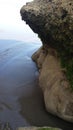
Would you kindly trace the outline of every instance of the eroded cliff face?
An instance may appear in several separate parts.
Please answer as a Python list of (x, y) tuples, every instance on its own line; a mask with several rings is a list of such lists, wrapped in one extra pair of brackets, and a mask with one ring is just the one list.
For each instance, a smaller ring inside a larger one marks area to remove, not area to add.
[(47, 111), (64, 119), (68, 121), (73, 122), (73, 90), (70, 88), (73, 88), (73, 1), (71, 0), (35, 0), (30, 3), (28, 3), (22, 7), (20, 12), (23, 20), (28, 24), (35, 33), (37, 33), (41, 40), (43, 45), (32, 57), (32, 59), (36, 62), (39, 69), (39, 82), (40, 86), (42, 89), (44, 97), (44, 100)]

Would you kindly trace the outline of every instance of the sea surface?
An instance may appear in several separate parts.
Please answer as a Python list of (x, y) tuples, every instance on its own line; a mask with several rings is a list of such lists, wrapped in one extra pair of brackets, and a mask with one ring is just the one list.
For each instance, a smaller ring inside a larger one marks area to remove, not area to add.
[(4, 128), (4, 124), (8, 122), (9, 123), (11, 128), (14, 130), (18, 127), (31, 126), (35, 125), (36, 126), (48, 126), (59, 127), (63, 129), (64, 130), (73, 130), (73, 124), (62, 120), (48, 113), (47, 112), (45, 109), (42, 92), (41, 91), (38, 84), (38, 76), (39, 74), (37, 68), (35, 64), (32, 60), (31, 57), (34, 52), (41, 46), (38, 42), (37, 44), (31, 43), (27, 43), (19, 41), (11, 40), (0, 40), (0, 123)]

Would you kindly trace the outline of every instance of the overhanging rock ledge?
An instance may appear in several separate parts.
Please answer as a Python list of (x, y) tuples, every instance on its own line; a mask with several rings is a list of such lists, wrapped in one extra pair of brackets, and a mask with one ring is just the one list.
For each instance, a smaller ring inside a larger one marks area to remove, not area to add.
[(73, 122), (73, 90), (70, 89), (70, 83), (65, 74), (66, 72), (65, 68), (63, 68), (62, 69), (60, 60), (61, 56), (63, 58), (64, 56), (64, 62), (66, 59), (67, 63), (73, 63), (70, 61), (73, 61), (73, 26), (73, 1), (71, 0), (35, 0), (29, 3), (28, 3), (22, 7), (20, 11), (22, 18), (31, 28), (35, 33), (37, 33), (42, 42), (43, 46), (32, 56), (33, 60), (36, 62), (39, 69), (39, 84), (42, 89), (44, 97), (44, 100), (46, 108), (47, 111), (62, 118), (63, 119), (68, 121)]

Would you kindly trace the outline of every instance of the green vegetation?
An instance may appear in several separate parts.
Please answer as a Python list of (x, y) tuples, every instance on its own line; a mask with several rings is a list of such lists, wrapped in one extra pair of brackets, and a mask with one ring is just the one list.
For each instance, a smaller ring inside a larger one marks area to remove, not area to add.
[(73, 58), (72, 54), (67, 53), (63, 52), (65, 53), (61, 52), (60, 55), (61, 60), (61, 64), (62, 68), (64, 68), (66, 76), (70, 84), (72, 91), (73, 89)]
[(37, 130), (61, 130), (58, 128), (54, 128), (48, 127), (50, 128), (46, 127), (43, 127), (45, 128), (40, 128)]
[[(66, 20), (65, 18), (63, 22), (62, 20), (62, 25), (59, 20), (58, 25), (57, 27), (57, 24), (54, 28), (53, 26), (54, 30), (54, 32), (52, 28), (52, 31), (52, 33), (51, 31), (53, 37), (55, 40), (53, 46), (58, 52), (59, 56), (61, 60), (61, 64), (62, 68), (64, 68), (67, 79), (69, 81), (72, 91), (73, 89), (73, 35), (72, 31), (73, 27), (73, 22), (69, 17), (67, 18), (66, 16)], [(59, 25), (59, 29), (58, 27)]]
[[(56, 17), (56, 19), (53, 15), (54, 19), (54, 23), (52, 23), (52, 20), (50, 25), (47, 25), (46, 33), (42, 33), (46, 31), (43, 31), (39, 37), (41, 38), (42, 42), (46, 44), (48, 43), (49, 47), (53, 48), (57, 51), (61, 61), (61, 65), (63, 69), (64, 68), (66, 76), (70, 84), (72, 91), (73, 89), (73, 19), (70, 18), (68, 14), (64, 19), (61, 19)], [(44, 27), (43, 30), (45, 30)], [(42, 35), (43, 34), (45, 35)]]

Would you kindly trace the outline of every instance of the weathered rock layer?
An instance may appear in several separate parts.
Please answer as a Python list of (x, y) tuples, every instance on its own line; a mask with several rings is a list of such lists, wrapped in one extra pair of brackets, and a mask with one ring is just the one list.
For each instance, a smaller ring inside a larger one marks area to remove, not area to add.
[[(43, 45), (32, 57), (35, 62), (36, 62), (39, 69), (39, 82), (41, 89), (42, 87), (44, 98), (45, 104), (47, 111), (64, 119), (68, 121), (73, 122), (73, 92), (70, 88), (70, 84), (71, 86), (73, 82), (72, 81), (73, 75), (72, 77), (73, 65), (73, 40), (73, 1), (71, 0), (35, 0), (33, 1), (34, 2), (28, 3), (24, 6), (22, 8), (20, 12), (23, 20), (28, 24), (35, 33), (37, 33), (41, 40), (43, 44)], [(61, 67), (61, 58), (63, 62), (64, 60), (64, 68)], [(68, 77), (67, 78), (65, 73), (67, 73)]]

